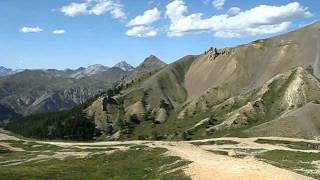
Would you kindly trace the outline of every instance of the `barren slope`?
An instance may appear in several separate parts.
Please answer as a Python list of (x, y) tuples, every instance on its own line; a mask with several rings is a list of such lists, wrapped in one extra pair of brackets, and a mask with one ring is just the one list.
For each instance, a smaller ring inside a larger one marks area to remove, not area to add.
[(246, 131), (252, 136), (270, 136), (293, 137), (302, 137), (306, 138), (315, 137), (320, 137), (320, 105), (313, 103), (309, 103), (298, 109), (289, 112), (283, 115), (276, 119), (271, 121), (249, 129)]
[(320, 41), (320, 22), (314, 24), (290, 33), (269, 39), (262, 40), (258, 40), (249, 44), (240, 46), (234, 48), (218, 49), (211, 49), (204, 54), (193, 63), (186, 74), (185, 81), (186, 88), (190, 98), (196, 97), (200, 95), (209, 88), (214, 87), (224, 87), (234, 94), (238, 94), (259, 87), (264, 83), (276, 75), (290, 70), (291, 68), (299, 66), (306, 68), (312, 66), (317, 77), (320, 77), (319, 51)]

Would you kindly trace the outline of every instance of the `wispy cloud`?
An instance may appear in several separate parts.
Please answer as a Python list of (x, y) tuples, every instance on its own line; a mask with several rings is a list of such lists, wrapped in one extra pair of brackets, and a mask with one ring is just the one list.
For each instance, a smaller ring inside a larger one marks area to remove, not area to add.
[(123, 10), (123, 5), (118, 2), (116, 2), (112, 0), (86, 0), (80, 3), (76, 3), (74, 2), (69, 4), (62, 7), (61, 7), (60, 11), (66, 15), (66, 16), (70, 16), (72, 17), (82, 15), (98, 15), (96, 16), (102, 15), (106, 13), (110, 13), (113, 18), (118, 19), (127, 19), (126, 14)]
[(20, 30), (20, 32), (25, 33), (34, 33), (41, 32), (44, 30), (39, 27), (22, 27)]
[(219, 10), (223, 8), (225, 4), (226, 0), (213, 0), (212, 3), (213, 7)]
[(236, 15), (240, 13), (241, 9), (238, 7), (232, 7), (228, 10), (227, 14), (232, 15), (230, 16), (235, 15)]
[(152, 27), (142, 26), (138, 26), (134, 27), (130, 29), (126, 32), (126, 35), (130, 36), (139, 37), (152, 37), (156, 36), (158, 32), (157, 31), (156, 29)]
[(65, 30), (63, 29), (57, 29), (53, 31), (52, 34), (56, 34), (56, 35), (60, 34), (64, 34), (65, 32)]

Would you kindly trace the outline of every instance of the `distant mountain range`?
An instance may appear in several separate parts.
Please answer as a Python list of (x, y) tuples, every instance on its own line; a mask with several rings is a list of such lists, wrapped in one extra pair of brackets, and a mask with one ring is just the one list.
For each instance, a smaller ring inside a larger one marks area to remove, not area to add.
[[(100, 64), (93, 64), (95, 65), (91, 65), (86, 68), (82, 67), (79, 68), (74, 70), (70, 69), (61, 70), (53, 69), (47, 69), (41, 70), (53, 76), (59, 77), (74, 78), (78, 79), (91, 76), (108, 70), (110, 67), (105, 66)], [(6, 76), (15, 74), (24, 71), (29, 69), (12, 70), (12, 69), (1, 66), (0, 67), (0, 77), (2, 76)], [(136, 68), (129, 64), (125, 61), (121, 61), (113, 66), (121, 69), (124, 71), (132, 71)]]
[[(3, 109), (0, 114), (0, 121), (6, 120), (17, 115), (26, 115), (43, 112), (51, 112), (71, 108), (78, 104), (82, 103), (98, 94), (106, 91), (110, 88), (121, 82), (125, 77), (129, 77), (137, 69), (123, 61), (110, 68), (102, 65), (92, 65), (86, 68), (80, 68), (73, 70), (69, 69), (63, 70), (50, 69), (44, 70), (28, 70), (16, 71), (2, 67), (1, 66), (0, 89), (0, 101), (1, 109)], [(154, 66), (147, 71), (158, 68), (158, 67)], [(151, 62), (145, 62), (148, 64)]]

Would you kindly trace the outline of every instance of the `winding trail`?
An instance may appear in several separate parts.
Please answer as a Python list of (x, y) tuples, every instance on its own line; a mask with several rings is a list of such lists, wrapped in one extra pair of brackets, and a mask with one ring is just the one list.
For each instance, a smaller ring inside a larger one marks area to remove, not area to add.
[[(144, 145), (154, 148), (158, 147), (167, 149), (168, 150), (167, 154), (173, 156), (177, 156), (192, 163), (187, 166), (183, 171), (194, 180), (254, 180), (258, 179), (267, 180), (280, 180), (284, 179), (289, 180), (296, 180), (313, 179), (298, 174), (288, 170), (282, 169), (261, 161), (259, 161), (252, 157), (248, 157), (243, 159), (231, 157), (215, 154), (207, 150), (226, 148), (231, 148), (238, 149), (236, 148), (276, 150), (301, 151), (306, 152), (320, 152), (319, 150), (302, 150), (292, 149), (277, 145), (254, 143), (259, 138), (221, 138), (219, 139), (200, 140), (203, 142), (215, 140), (230, 140), (238, 142), (240, 144), (230, 145), (219, 145), (218, 147), (214, 145), (198, 146), (193, 145), (189, 142), (178, 142), (156, 141), (136, 141), (114, 142), (77, 143), (49, 142), (42, 142), (64, 147), (77, 146), (82, 145), (82, 146), (121, 145), (131, 144)], [(283, 140), (297, 142), (295, 141), (300, 141), (318, 143), (320, 142), (315, 141), (287, 138), (269, 137), (263, 139)], [(195, 143), (200, 141), (191, 141)]]
[(296, 180), (313, 179), (295, 173), (287, 170), (285, 170), (257, 160), (251, 157), (242, 159), (219, 155), (212, 153), (201, 148), (184, 142), (177, 142), (173, 143), (174, 145), (163, 142), (156, 142), (154, 147), (160, 147), (165, 148), (169, 150), (168, 154), (171, 155), (178, 156), (184, 159), (193, 162), (183, 171), (189, 176), (193, 179), (198, 180), (255, 180), (259, 179), (272, 180), (280, 180), (284, 179), (289, 180)]

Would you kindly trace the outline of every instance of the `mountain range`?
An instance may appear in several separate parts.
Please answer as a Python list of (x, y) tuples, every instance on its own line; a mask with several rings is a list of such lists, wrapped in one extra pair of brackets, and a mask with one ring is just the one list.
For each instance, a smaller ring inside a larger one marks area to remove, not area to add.
[[(79, 68), (75, 70), (68, 69), (64, 70), (49, 69), (45, 70), (24, 70), (20, 72), (16, 72), (5, 68), (1, 71), (3, 76), (0, 79), (0, 101), (1, 109), (3, 109), (0, 114), (0, 121), (4, 121), (17, 115), (28, 115), (36, 113), (52, 112), (71, 108), (88, 100), (96, 95), (106, 91), (120, 81), (125, 77), (129, 77), (136, 68), (123, 61), (110, 68), (102, 65), (92, 65), (87, 68)], [(142, 62), (141, 65), (145, 63), (149, 64), (151, 62)], [(152, 68), (158, 68), (155, 64)]]
[[(187, 140), (214, 137), (234, 136), (238, 137), (267, 136), (300, 137), (314, 140), (320, 136), (320, 53), (320, 22), (310, 25), (289, 33), (267, 39), (262, 39), (246, 44), (235, 47), (219, 49), (211, 48), (199, 55), (188, 55), (170, 64), (166, 65), (153, 55), (149, 57), (139, 66), (129, 73), (125, 74), (113, 89), (106, 94), (102, 94), (69, 111), (57, 112), (53, 115), (30, 116), (13, 121), (7, 126), (8, 129), (26, 136), (40, 138), (67, 138), (71, 136), (61, 130), (67, 122), (73, 122), (80, 119), (84, 119), (93, 123), (99, 132), (108, 140), (135, 139), (183, 139)], [(38, 86), (45, 89), (51, 86), (53, 90), (59, 83), (65, 92), (67, 82), (57, 81), (53, 78), (51, 83), (43, 85), (32, 85), (32, 87)], [(1, 78), (0, 87), (8, 87), (12, 80), (4, 81), (1, 86)], [(44, 129), (40, 134), (34, 135), (34, 129)], [(2, 88), (0, 95), (13, 91)], [(4, 103), (12, 106), (16, 103)], [(84, 115), (80, 117), (75, 115), (80, 113)], [(62, 97), (61, 103), (66, 102)], [(35, 93), (31, 90), (27, 94)], [(27, 91), (24, 87), (22, 91)], [(59, 121), (54, 121), (58, 117)]]

